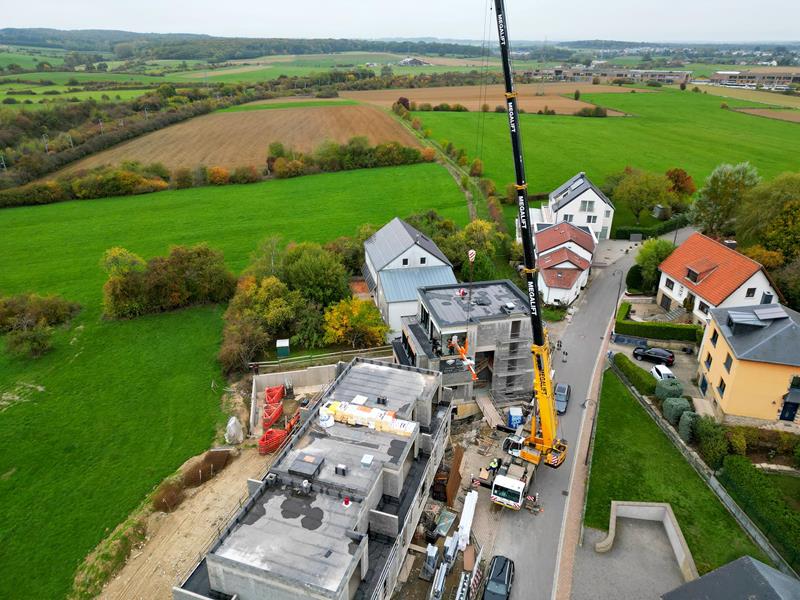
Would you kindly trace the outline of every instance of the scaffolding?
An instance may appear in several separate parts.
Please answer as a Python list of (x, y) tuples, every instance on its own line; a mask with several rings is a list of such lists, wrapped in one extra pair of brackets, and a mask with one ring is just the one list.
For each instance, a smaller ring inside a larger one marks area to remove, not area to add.
[(530, 399), (533, 386), (533, 366), (530, 349), (532, 338), (521, 335), (512, 335), (506, 340), (497, 339), (493, 368), (491, 393), (494, 403), (499, 406), (527, 401)]

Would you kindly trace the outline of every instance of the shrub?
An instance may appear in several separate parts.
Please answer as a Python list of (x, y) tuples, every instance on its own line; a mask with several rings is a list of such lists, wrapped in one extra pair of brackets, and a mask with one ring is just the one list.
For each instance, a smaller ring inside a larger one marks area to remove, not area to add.
[(795, 467), (800, 468), (800, 444), (798, 444), (795, 448), (794, 453), (794, 457)]
[(215, 166), (208, 169), (208, 180), (210, 184), (215, 185), (225, 185), (229, 183), (230, 177), (228, 170), (222, 167)]
[(481, 177), (483, 174), (483, 162), (479, 159), (475, 158), (471, 164), (469, 174), (473, 177)]
[(156, 491), (152, 499), (152, 506), (155, 511), (168, 513), (173, 511), (180, 505), (184, 498), (184, 488), (181, 480), (169, 480), (162, 483)]
[(242, 166), (236, 168), (231, 175), (230, 180), (233, 183), (241, 184), (258, 182), (261, 178), (258, 172), (254, 166)]
[(607, 111), (605, 108), (598, 106), (592, 107), (585, 107), (579, 110), (574, 113), (575, 116), (584, 117), (607, 117)]
[(702, 416), (696, 421), (694, 429), (694, 434), (697, 440), (701, 456), (708, 466), (715, 470), (720, 468), (724, 457), (728, 454), (728, 441), (723, 427), (707, 416)]
[(613, 239), (629, 240), (632, 234), (642, 234), (643, 238), (647, 238), (656, 237), (675, 230), (684, 226), (690, 221), (687, 213), (681, 213), (668, 220), (659, 222), (658, 224), (651, 226), (621, 226), (614, 229), (613, 234)]
[(630, 303), (623, 302), (618, 313), (614, 329), (617, 334), (627, 335), (652, 339), (686, 341), (696, 343), (702, 338), (703, 328), (698, 325), (657, 322), (642, 322), (630, 321), (626, 319), (630, 309)]
[(663, 402), (668, 398), (678, 398), (682, 396), (683, 392), (683, 386), (677, 379), (668, 379), (666, 380), (661, 380), (656, 383), (655, 394), (659, 400)]
[(637, 264), (633, 264), (626, 275), (626, 287), (629, 292), (634, 293), (641, 292), (643, 288), (643, 283), (641, 266)]
[(619, 352), (614, 355), (614, 363), (617, 367), (640, 394), (648, 396), (655, 394), (656, 382), (652, 375), (643, 369), (634, 364), (627, 356)]
[(678, 425), (678, 433), (682, 440), (688, 444), (693, 442), (694, 437), (693, 432), (698, 418), (698, 414), (690, 410), (686, 410), (681, 415)]
[(208, 185), (209, 179), (208, 173), (208, 169), (205, 165), (200, 165), (195, 169), (194, 174), (194, 185), (198, 187)]
[(483, 178), (478, 181), (478, 186), (481, 192), (487, 197), (495, 195), (496, 191), (496, 186), (493, 180), (487, 178)]
[(248, 364), (253, 361), (269, 348), (271, 338), (260, 326), (256, 317), (243, 316), (234, 321), (226, 321), (223, 337), (223, 342), (217, 357), (225, 375), (229, 375), (235, 372), (245, 372)]
[(6, 349), (9, 354), (15, 355), (21, 357), (38, 358), (52, 349), (52, 332), (51, 328), (41, 325), (37, 325), (30, 328), (14, 330), (7, 334), (6, 339)]
[(187, 168), (182, 168), (175, 171), (173, 175), (173, 180), (174, 184), (177, 189), (182, 189), (191, 188), (194, 182), (193, 177), (191, 171)]
[(730, 447), (734, 454), (745, 456), (747, 452), (747, 443), (744, 434), (741, 430), (734, 429), (726, 431), (726, 434)]
[(670, 397), (663, 401), (662, 411), (666, 419), (674, 426), (678, 425), (683, 413), (691, 409), (690, 403), (686, 398), (678, 397)]
[(80, 309), (79, 304), (65, 300), (58, 296), (40, 296), (36, 294), (22, 294), (18, 295), (0, 298), (0, 333), (6, 333), (15, 330), (31, 329), (37, 326), (51, 327), (65, 323), (75, 316)]

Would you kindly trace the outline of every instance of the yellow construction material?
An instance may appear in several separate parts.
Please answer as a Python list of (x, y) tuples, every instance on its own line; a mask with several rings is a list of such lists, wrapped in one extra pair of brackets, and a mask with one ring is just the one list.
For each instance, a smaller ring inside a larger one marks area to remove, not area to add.
[(365, 426), (376, 430), (403, 436), (411, 436), (416, 428), (416, 422), (396, 418), (394, 411), (385, 410), (375, 407), (369, 407), (346, 402), (332, 401), (327, 403), (324, 408), (331, 414), (336, 422), (352, 425)]

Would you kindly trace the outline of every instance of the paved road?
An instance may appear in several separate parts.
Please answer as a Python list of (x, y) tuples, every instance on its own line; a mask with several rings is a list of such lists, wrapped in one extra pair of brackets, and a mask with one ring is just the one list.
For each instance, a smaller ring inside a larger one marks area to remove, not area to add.
[[(537, 471), (534, 488), (540, 495), (540, 502), (545, 510), (537, 516), (523, 510), (518, 512), (506, 511), (500, 522), (494, 546), (494, 554), (505, 555), (515, 561), (516, 571), (512, 600), (551, 600), (558, 557), (562, 521), (570, 484), (570, 474), (575, 460), (583, 461), (585, 457), (569, 453), (565, 463), (557, 470), (542, 467)], [(560, 418), (561, 435), (576, 446), (581, 425), (582, 403), (586, 398), (601, 344), (620, 291), (620, 278), (624, 292), (624, 275), (633, 263), (633, 254), (627, 254), (605, 268), (593, 268), (594, 278), (577, 302), (577, 311), (562, 337), (562, 348), (567, 354), (567, 362), (562, 362), (562, 354), (555, 352), (553, 359), (557, 382), (568, 382), (572, 388), (572, 399), (566, 414)], [(679, 232), (678, 242), (688, 237), (692, 230), (684, 229)], [(588, 420), (584, 427), (590, 427)]]

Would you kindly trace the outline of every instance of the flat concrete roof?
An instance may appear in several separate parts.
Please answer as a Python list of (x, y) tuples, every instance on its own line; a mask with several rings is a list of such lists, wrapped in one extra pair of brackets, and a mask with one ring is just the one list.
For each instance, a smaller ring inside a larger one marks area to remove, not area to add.
[(359, 543), (352, 535), (359, 515), (359, 506), (353, 503), (347, 508), (338, 497), (312, 492), (306, 496), (294, 494), (288, 487), (266, 489), (237, 527), (212, 554), (265, 571), (280, 578), (336, 592), (351, 568)]
[[(342, 373), (323, 395), (322, 402), (333, 400), (344, 402), (352, 402), (356, 395), (365, 396), (364, 406), (375, 407), (395, 412), (397, 418), (411, 420), (413, 409), (418, 399), (427, 402), (431, 402), (438, 389), (440, 377), (436, 372), (366, 359), (356, 359), (348, 365)], [(378, 396), (386, 397), (386, 404), (379, 404), (377, 400)]]
[[(490, 281), (426, 287), (419, 289), (420, 300), (440, 328), (457, 326), (484, 320), (518, 318), (527, 317), (530, 313), (527, 296), (509, 280)], [(458, 292), (463, 289), (468, 293), (462, 296)]]

